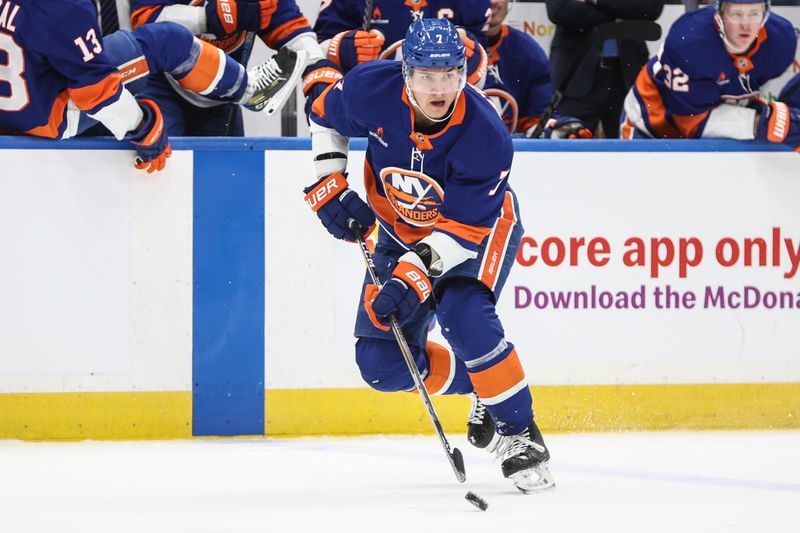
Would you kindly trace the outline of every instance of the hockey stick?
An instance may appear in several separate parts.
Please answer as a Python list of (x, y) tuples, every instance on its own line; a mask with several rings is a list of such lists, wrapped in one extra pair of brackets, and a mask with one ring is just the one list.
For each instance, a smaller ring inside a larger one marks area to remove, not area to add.
[[(459, 449), (451, 447), (445, 435), (439, 419), (406, 340), (402, 332), (398, 320), (392, 313), (389, 317), (391, 328), (404, 359), (412, 376), (416, 388), (427, 410), (443, 448), (447, 455), (451, 466), (459, 482), (463, 483), (466, 479), (463, 456)], [(348, 219), (348, 226), (356, 237), (360, 246), (366, 267), (373, 282), (380, 288), (384, 285), (378, 276), (372, 255), (363, 237), (363, 228), (353, 219)]]
[(655, 41), (661, 37), (661, 28), (657, 23), (650, 21), (620, 21), (601, 24), (593, 28), (584, 42), (563, 79), (559, 83), (548, 105), (543, 113), (532, 134), (531, 138), (539, 138), (563, 97), (580, 66), (591, 49), (602, 46), (603, 41), (611, 39), (623, 40)]
[(372, 14), (373, 10), (374, 0), (366, 0), (362, 26), (363, 31), (370, 31), (372, 23)]

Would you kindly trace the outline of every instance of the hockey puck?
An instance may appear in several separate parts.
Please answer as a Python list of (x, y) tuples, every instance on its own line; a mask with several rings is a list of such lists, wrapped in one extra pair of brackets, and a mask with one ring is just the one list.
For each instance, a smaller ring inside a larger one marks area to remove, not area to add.
[(482, 511), (486, 511), (488, 507), (488, 502), (473, 492), (472, 491), (468, 491), (465, 496), (465, 499), (480, 510)]

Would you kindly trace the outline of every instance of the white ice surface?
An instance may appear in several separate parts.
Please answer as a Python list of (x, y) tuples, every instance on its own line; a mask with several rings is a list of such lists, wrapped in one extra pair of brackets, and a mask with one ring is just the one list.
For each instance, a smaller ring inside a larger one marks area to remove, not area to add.
[[(548, 439), (557, 486), (552, 492), (527, 496), (517, 492), (486, 453), (470, 447), (461, 434), (450, 439), (465, 455), (468, 481), (462, 485), (457, 483), (435, 437), (399, 437), (123, 442), (36, 443), (0, 441), (0, 531), (4, 533), (51, 532), (195, 532), (408, 532), (626, 532), (671, 533), (714, 532), (737, 533), (800, 531), (800, 431), (768, 432), (688, 432), (552, 435)], [(480, 513), (463, 498), (467, 490), (475, 491), (489, 502), (488, 512)]]

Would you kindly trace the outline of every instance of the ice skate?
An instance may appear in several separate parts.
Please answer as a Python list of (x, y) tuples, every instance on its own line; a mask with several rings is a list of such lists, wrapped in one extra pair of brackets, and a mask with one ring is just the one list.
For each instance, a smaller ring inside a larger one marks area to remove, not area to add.
[(242, 104), (245, 108), (255, 111), (262, 111), (271, 116), (282, 107), (294, 90), (307, 62), (307, 52), (301, 50), (296, 52), (284, 46), (275, 55), (265, 62), (248, 71), (248, 87)]
[(501, 467), (504, 477), (509, 478), (521, 492), (527, 494), (544, 491), (555, 487), (554, 480), (547, 466), (550, 455), (546, 447), (542, 435), (534, 422), (519, 434), (501, 437), (494, 450), (497, 456), (502, 459)]
[(487, 448), (497, 435), (495, 429), (496, 427), (493, 419), (482, 402), (474, 392), (469, 395), (472, 403), (467, 426), (468, 430), (467, 436), (470, 443), (474, 446), (482, 449)]

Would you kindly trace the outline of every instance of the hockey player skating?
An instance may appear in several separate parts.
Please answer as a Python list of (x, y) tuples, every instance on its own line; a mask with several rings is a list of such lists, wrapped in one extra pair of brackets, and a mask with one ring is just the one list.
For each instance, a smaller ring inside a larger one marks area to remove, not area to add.
[(641, 72), (625, 100), (621, 137), (626, 138), (724, 138), (744, 140), (765, 140), (787, 144), (794, 147), (800, 146), (800, 109), (780, 102), (764, 102), (759, 97), (759, 90), (768, 81), (781, 75), (792, 64), (797, 44), (796, 31), (789, 21), (770, 10), (770, 3), (734, 0), (717, 0), (714, 5), (681, 16), (672, 26), (660, 53), (651, 59)]
[[(508, 183), (513, 154), (510, 134), (490, 102), (478, 90), (466, 85), (465, 47), (453, 25), (445, 19), (423, 19), (411, 24), (403, 45), (403, 61), (374, 61), (359, 65), (321, 95), (313, 104), (311, 131), (317, 181), (305, 189), (307, 202), (334, 238), (351, 240), (347, 220), (353, 218), (365, 229), (379, 223), (379, 236), (374, 257), (380, 279), (388, 280), (380, 291), (365, 277), (356, 324), (356, 360), (364, 381), (376, 390), (389, 392), (414, 390), (414, 383), (386, 320), (393, 313), (401, 325), (428, 390), (433, 394), (473, 394), (473, 404), (468, 432), (471, 443), (487, 448), (496, 430), (500, 437), (494, 449), (502, 459), (501, 470), (525, 493), (554, 486), (546, 464), (550, 455), (533, 417), (531, 393), (513, 343), (507, 340), (494, 306), (509, 273), (523, 232), (516, 198)], [(369, 205), (348, 187), (346, 174), (348, 137), (368, 137), (364, 174)], [(435, 316), (451, 349), (427, 341), (428, 326)]]
[(254, 109), (264, 105), (279, 87), (270, 84), (261, 67), (248, 74), (244, 67), (225, 55), (217, 48), (194, 37), (183, 27), (171, 23), (145, 26), (131, 32), (119, 31), (101, 39), (94, 5), (88, 0), (15, 0), (12, 16), (0, 29), (0, 49), (9, 57), (3, 75), (9, 87), (7, 95), (0, 99), (0, 131), (55, 139), (71, 137), (100, 122), (118, 139), (131, 141), (138, 154), (136, 166), (151, 171), (162, 169), (171, 151), (161, 112), (157, 104), (149, 99), (134, 97), (152, 73), (170, 72), (185, 89), (222, 101), (239, 103)]

